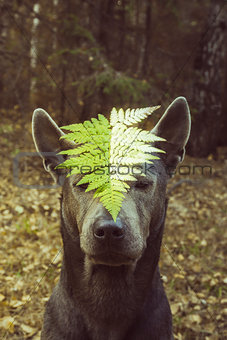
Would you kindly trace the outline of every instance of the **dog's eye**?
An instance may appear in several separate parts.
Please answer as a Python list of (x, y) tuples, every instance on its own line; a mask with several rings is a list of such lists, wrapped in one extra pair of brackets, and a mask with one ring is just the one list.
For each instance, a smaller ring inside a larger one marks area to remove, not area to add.
[(148, 182), (142, 181), (144, 182), (140, 181), (139, 183), (139, 181), (135, 183), (135, 188), (138, 189), (142, 189), (140, 190), (148, 188), (149, 184)]
[(88, 184), (86, 183), (79, 185), (78, 186), (76, 182), (75, 184), (74, 182), (73, 187), (83, 189), (81, 190), (86, 190), (88, 186)]

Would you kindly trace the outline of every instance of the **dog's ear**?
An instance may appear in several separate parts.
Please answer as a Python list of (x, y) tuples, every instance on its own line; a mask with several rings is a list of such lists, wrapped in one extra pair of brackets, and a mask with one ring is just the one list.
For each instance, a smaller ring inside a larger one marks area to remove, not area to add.
[(33, 138), (36, 148), (43, 160), (44, 167), (46, 171), (50, 172), (56, 183), (62, 184), (65, 176), (65, 170), (55, 169), (56, 166), (61, 163), (65, 160), (65, 156), (56, 154), (59, 152), (73, 147), (74, 145), (70, 143), (63, 139), (59, 140), (59, 138), (65, 134), (63, 132), (45, 110), (39, 108), (34, 111), (32, 121), (32, 132)]
[(167, 142), (160, 142), (156, 144), (156, 145), (167, 153), (161, 156), (165, 163), (167, 170), (169, 174), (173, 173), (178, 163), (182, 161), (184, 157), (185, 151), (185, 147), (189, 138), (191, 126), (191, 121), (189, 108), (186, 99), (183, 97), (177, 97), (171, 104), (167, 109), (161, 118), (151, 132), (157, 135), (157, 136), (165, 138)]

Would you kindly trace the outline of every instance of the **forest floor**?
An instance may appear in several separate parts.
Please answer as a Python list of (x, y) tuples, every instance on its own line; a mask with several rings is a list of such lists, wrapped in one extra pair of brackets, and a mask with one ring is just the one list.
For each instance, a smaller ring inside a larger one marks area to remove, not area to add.
[[(227, 149), (220, 149), (215, 156), (211, 155), (206, 159), (195, 159), (188, 156), (169, 184), (169, 203), (160, 261), (161, 272), (166, 291), (172, 310), (175, 339), (199, 340), (204, 339), (227, 339), (227, 274), (226, 261), (227, 249), (226, 245), (227, 233)], [(59, 230), (59, 204), (60, 188), (43, 189), (18, 187), (19, 184), (52, 184), (51, 180), (43, 169), (41, 160), (37, 157), (30, 157), (19, 153), (35, 151), (32, 141), (30, 123), (17, 122), (17, 112), (1, 112), (0, 151), (3, 166), (1, 171), (0, 194), (0, 220), (1, 224), (0, 233), (1, 238), (0, 257), (0, 339), (39, 339), (44, 308), (54, 286), (58, 280), (61, 266), (62, 246)], [(15, 156), (19, 161), (19, 166), (15, 162)], [(19, 167), (18, 178), (16, 172)]]

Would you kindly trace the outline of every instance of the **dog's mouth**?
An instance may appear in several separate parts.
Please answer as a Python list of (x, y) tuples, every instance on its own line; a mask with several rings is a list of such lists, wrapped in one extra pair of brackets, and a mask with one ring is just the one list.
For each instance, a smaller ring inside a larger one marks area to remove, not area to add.
[(132, 265), (135, 261), (135, 259), (133, 259), (127, 256), (117, 253), (111, 252), (107, 252), (109, 253), (103, 253), (96, 255), (89, 255), (88, 257), (91, 262), (96, 265), (104, 265), (113, 266)]

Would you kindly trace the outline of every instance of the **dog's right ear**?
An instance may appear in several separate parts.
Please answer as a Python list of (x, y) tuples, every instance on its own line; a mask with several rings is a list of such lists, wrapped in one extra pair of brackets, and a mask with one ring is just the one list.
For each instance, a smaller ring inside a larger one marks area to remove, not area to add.
[(65, 176), (65, 170), (55, 169), (56, 166), (61, 163), (65, 161), (65, 156), (56, 154), (59, 152), (76, 146), (74, 144), (69, 142), (64, 139), (59, 140), (59, 138), (65, 134), (63, 132), (45, 110), (39, 108), (34, 111), (32, 121), (32, 132), (33, 138), (36, 148), (40, 155), (43, 160), (44, 167), (46, 171), (50, 172), (56, 183), (62, 184)]
[(151, 132), (157, 135), (157, 136), (165, 138), (167, 142), (160, 142), (156, 143), (158, 147), (166, 152), (166, 154), (158, 154), (163, 160), (166, 166), (168, 174), (171, 175), (174, 171), (178, 163), (182, 161), (184, 157), (185, 151), (185, 147), (189, 138), (190, 134), (191, 125), (191, 121), (189, 108), (186, 99), (183, 97), (178, 97), (171, 103), (157, 124)]

